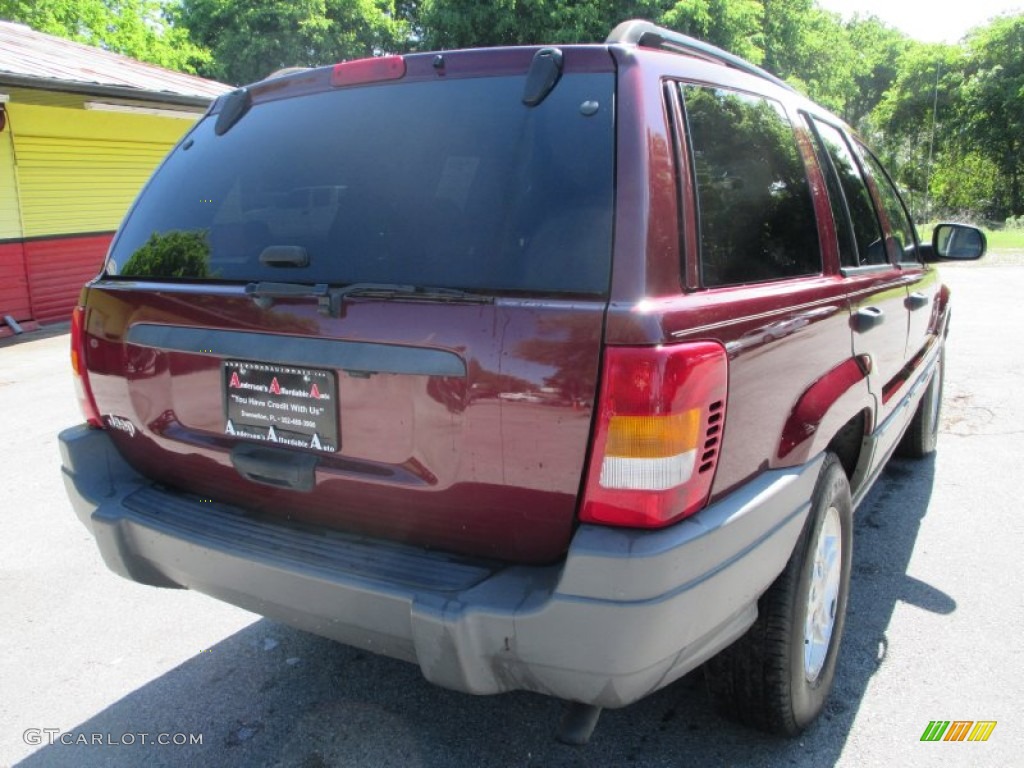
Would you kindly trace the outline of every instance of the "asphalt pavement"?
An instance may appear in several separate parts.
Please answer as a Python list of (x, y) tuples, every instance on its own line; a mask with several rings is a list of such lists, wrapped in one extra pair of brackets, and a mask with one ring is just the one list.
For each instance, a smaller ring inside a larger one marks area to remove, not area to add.
[[(67, 333), (63, 328), (0, 343), (0, 500), (0, 766), (332, 766), (952, 766), (1024, 766), (1024, 515), (1018, 507), (1024, 488), (1024, 346), (1017, 332), (1024, 331), (1024, 258), (996, 259), (978, 264), (942, 267), (954, 303), (939, 451), (925, 462), (894, 461), (856, 515), (853, 586), (836, 690), (821, 721), (796, 740), (775, 739), (732, 725), (711, 713), (698, 673), (628, 708), (604, 713), (589, 747), (572, 749), (553, 740), (562, 705), (532, 693), (473, 698), (424, 683), (417, 667), (337, 645), (192, 592), (150, 589), (110, 574), (67, 500), (60, 476), (56, 434), (80, 420), (69, 371)], [(921, 735), (932, 720), (997, 722), (987, 742), (921, 742)]]

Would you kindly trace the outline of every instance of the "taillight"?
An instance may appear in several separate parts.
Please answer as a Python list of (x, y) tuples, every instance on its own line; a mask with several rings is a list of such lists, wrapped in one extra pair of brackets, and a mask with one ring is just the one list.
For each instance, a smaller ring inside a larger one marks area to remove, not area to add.
[(677, 521), (699, 510), (708, 501), (724, 425), (727, 385), (727, 357), (724, 348), (717, 343), (701, 342), (651, 347), (608, 347), (605, 353), (595, 435), (580, 518), (584, 522), (633, 527), (661, 527)]
[(76, 393), (82, 413), (89, 425), (98, 428), (103, 428), (103, 424), (91, 390), (86, 362), (86, 337), (85, 324), (86, 308), (79, 306), (72, 311), (71, 330), (71, 364), (74, 375)]
[(336, 64), (333, 69), (331, 77), (332, 86), (340, 87), (364, 84), (373, 82), (402, 79), (406, 72), (406, 63), (402, 56), (392, 55), (379, 57), (362, 59)]

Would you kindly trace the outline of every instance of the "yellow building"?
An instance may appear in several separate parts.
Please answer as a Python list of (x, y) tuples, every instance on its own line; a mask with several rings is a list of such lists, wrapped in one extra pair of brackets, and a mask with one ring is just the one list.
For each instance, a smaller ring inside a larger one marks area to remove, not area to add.
[(9, 319), (24, 327), (68, 318), (83, 284), (98, 272), (114, 232), (143, 184), (166, 154), (216, 97), (231, 87), (37, 32), (21, 25), (0, 21), (0, 337), (13, 333)]

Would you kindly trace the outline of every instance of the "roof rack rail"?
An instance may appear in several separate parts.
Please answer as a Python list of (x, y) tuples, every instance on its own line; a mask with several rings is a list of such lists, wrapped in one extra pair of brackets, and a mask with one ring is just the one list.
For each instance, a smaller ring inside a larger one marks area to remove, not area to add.
[(621, 23), (615, 27), (605, 40), (605, 44), (631, 44), (670, 52), (694, 54), (708, 58), (742, 71), (765, 79), (790, 91), (796, 90), (780, 78), (757, 66), (735, 55), (715, 46), (697, 39), (654, 24), (646, 20), (632, 19)]

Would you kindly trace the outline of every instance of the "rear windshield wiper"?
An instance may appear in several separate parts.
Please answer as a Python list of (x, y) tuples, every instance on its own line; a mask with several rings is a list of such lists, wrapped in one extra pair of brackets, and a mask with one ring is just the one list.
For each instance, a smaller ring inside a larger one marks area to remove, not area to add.
[(245, 293), (253, 298), (257, 305), (265, 309), (270, 307), (276, 298), (317, 298), (321, 315), (333, 317), (340, 316), (344, 298), (351, 296), (375, 298), (400, 298), (428, 302), (472, 303), (486, 304), (494, 302), (492, 297), (451, 288), (417, 286), (409, 284), (371, 283), (356, 283), (333, 289), (327, 283), (307, 284), (272, 282), (256, 282), (246, 285)]

